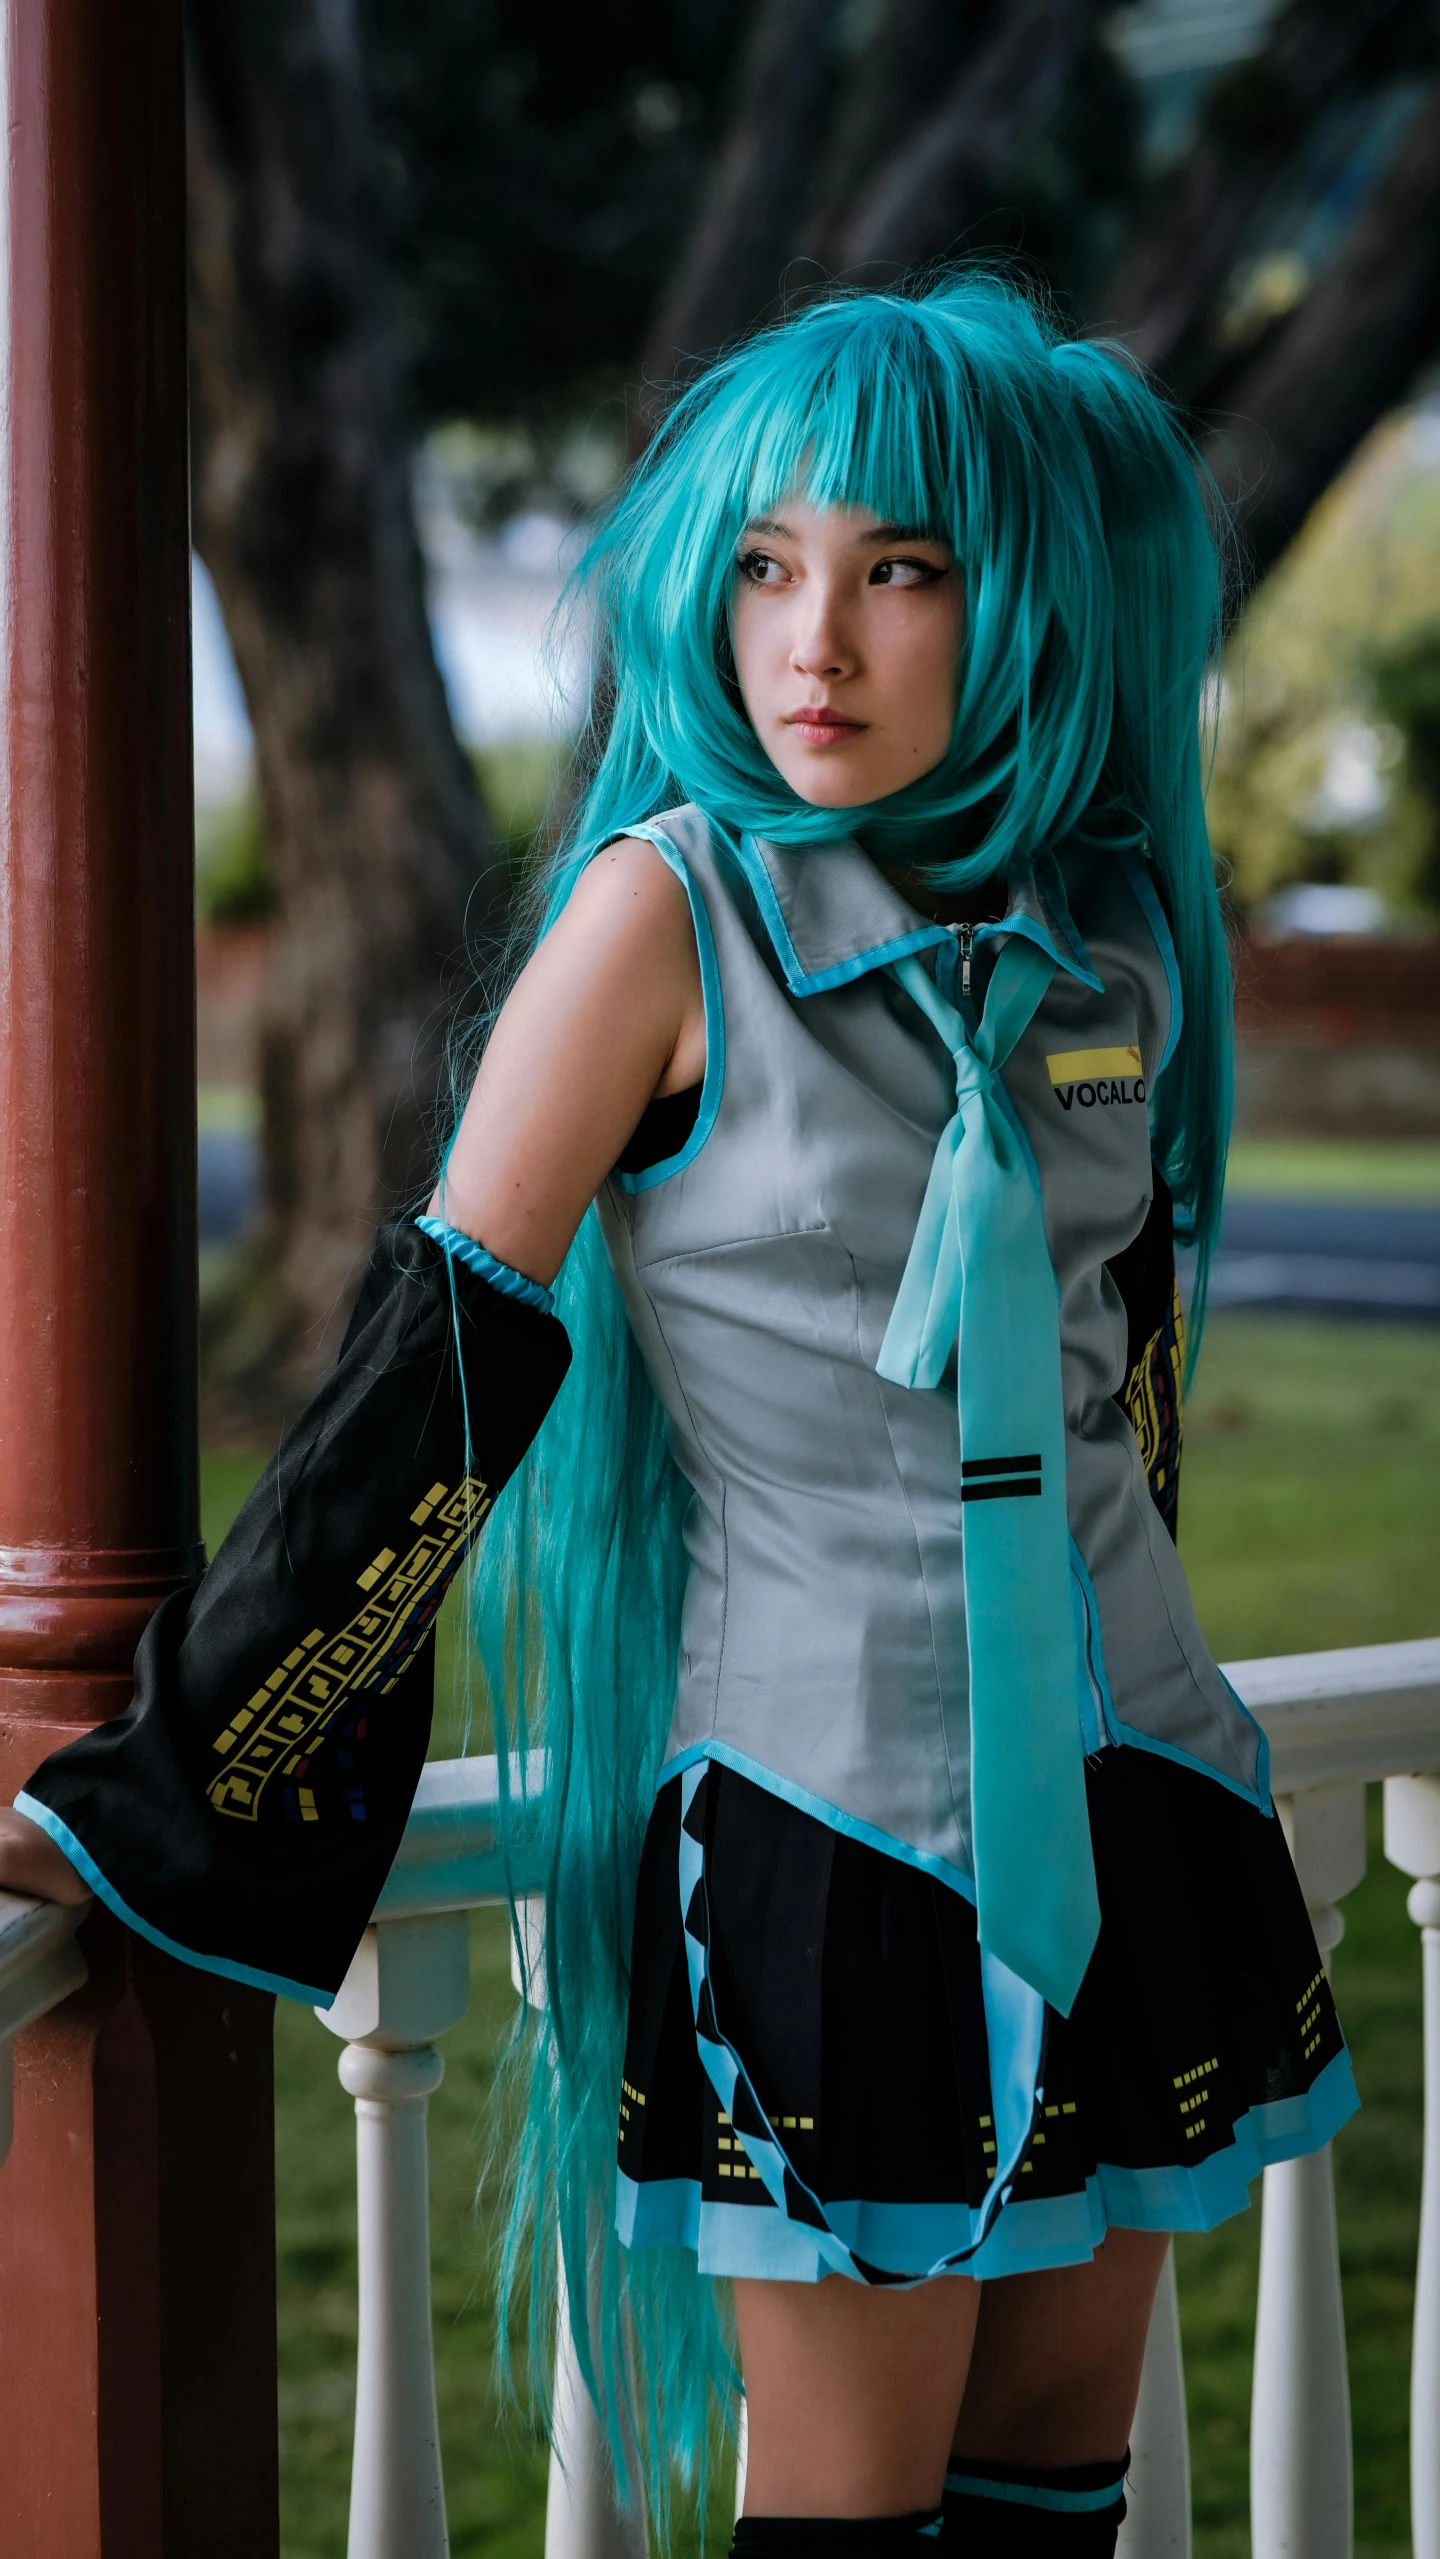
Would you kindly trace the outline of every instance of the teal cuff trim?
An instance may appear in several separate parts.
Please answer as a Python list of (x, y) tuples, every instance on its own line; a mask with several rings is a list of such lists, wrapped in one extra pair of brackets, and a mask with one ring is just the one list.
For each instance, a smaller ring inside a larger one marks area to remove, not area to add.
[(685, 889), (692, 916), (699, 959), (706, 1030), (706, 1064), (695, 1123), (683, 1146), (674, 1154), (632, 1175), (618, 1171), (611, 1177), (626, 1194), (639, 1194), (675, 1176), (695, 1160), (713, 1128), (720, 1107), (725, 1073), (725, 1031), (722, 986), (710, 917), (703, 896), (677, 849), (658, 824), (643, 823), (628, 829), (627, 834), (650, 842)]
[(195, 1968), (311, 2006), (328, 2010), (338, 1994), (183, 1946), (147, 1922), (124, 1901), (62, 1819), (48, 1807), (22, 1790), (15, 1798), (15, 1807), (42, 1828), (75, 1868), (94, 1894), (130, 1929), (166, 1953)]
[(438, 1243), (448, 1256), (476, 1272), (499, 1292), (546, 1314), (554, 1314), (554, 1300), (552, 1292), (499, 1260), (472, 1238), (427, 1214), (416, 1217), (413, 1222), (419, 1230)]
[(1165, 1047), (1150, 1082), (1152, 1092), (1173, 1055), (1182, 1032), (1184, 1015), (1183, 996), (1176, 951), (1168, 920), (1144, 860), (1130, 851), (1122, 850), (1120, 856), (1130, 885), (1154, 938), (1164, 969), (1169, 997), (1170, 1017)]
[(692, 1745), (665, 1763), (657, 1778), (656, 1789), (694, 1765), (710, 1760), (720, 1764), (841, 1834), (926, 1873), (974, 1905), (976, 1889), (972, 1878), (954, 1865), (844, 1811), (723, 1742), (708, 1740)]
[(947, 2472), (944, 2484), (946, 2496), (967, 2496), (1030, 2507), (1058, 2513), (1095, 2513), (1118, 2507), (1123, 2495), (1123, 2480), (1091, 2490), (1062, 2490)]

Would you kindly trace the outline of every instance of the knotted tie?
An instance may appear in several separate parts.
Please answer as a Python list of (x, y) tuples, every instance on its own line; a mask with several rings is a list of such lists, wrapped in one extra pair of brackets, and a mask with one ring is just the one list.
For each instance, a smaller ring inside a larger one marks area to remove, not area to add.
[(912, 1246), (877, 1365), (882, 1377), (913, 1387), (938, 1386), (957, 1338), (965, 1601), (970, 1673), (972, 1831), (980, 1944), (1063, 2014), (1069, 2014), (1095, 1942), (1099, 1919), (1084, 1779), (1076, 1621), (1071, 1584), (1057, 1287), (1029, 1154), (999, 1089), (999, 1072), (1042, 1000), (1056, 962), (1029, 942), (1013, 937), (997, 959), (975, 1037), (914, 956), (895, 963), (893, 972), (952, 1050), (958, 1107), (939, 1140)]

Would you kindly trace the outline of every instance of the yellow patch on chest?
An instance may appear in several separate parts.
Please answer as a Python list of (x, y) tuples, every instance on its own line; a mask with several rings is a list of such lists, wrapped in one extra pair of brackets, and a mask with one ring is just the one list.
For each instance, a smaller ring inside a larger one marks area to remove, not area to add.
[(1051, 1054), (1046, 1057), (1046, 1064), (1052, 1087), (1102, 1077), (1135, 1077), (1142, 1072), (1141, 1054), (1136, 1045), (1126, 1045)]

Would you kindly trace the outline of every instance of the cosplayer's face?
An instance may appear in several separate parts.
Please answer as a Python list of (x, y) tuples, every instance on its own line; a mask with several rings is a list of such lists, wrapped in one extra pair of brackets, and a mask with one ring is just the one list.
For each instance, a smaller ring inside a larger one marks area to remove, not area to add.
[(947, 547), (857, 509), (819, 508), (792, 496), (772, 516), (753, 520), (740, 538), (732, 613), (732, 644), (742, 697), (758, 739), (799, 797), (817, 806), (841, 809), (882, 799), (933, 769), (948, 751), (953, 727), (962, 609), (959, 574)]

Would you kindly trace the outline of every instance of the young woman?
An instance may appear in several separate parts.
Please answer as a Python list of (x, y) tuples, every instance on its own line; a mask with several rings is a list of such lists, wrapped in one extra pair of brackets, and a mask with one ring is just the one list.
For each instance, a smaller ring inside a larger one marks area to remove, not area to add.
[(187, 1957), (312, 1998), (334, 1991), (395, 1846), (428, 1731), (429, 1617), (502, 1484), (477, 1571), (477, 1634), (501, 1744), (544, 1743), (550, 1871), (544, 2021), (533, 2027), (510, 2259), (546, 2322), (557, 2221), (594, 2384), (647, 2438), (652, 2480), (703, 2437), (707, 2389), (727, 2382), (713, 2278), (730, 2278), (750, 2424), (743, 2550), (891, 2552), (937, 2527), (966, 2551), (1111, 2552), (1150, 2306), (1168, 2237), (1240, 2210), (1259, 2167), (1325, 2143), (1356, 2102), (1340, 2032), (1267, 1787), (1263, 1739), (1203, 1645), (1174, 1545), (1181, 1344), (1171, 1218), (1206, 1262), (1228, 1137), (1228, 974), (1201, 804), (1199, 688), (1217, 628), (1218, 572), (1194, 459), (1146, 383), (1113, 351), (1065, 341), (1012, 289), (974, 274), (926, 295), (837, 298), (745, 346), (687, 393), (610, 513), (580, 572), (598, 666), (590, 786), (548, 883), (542, 932), (493, 1029), (428, 1215), (385, 1232), (338, 1369), (204, 1580), (146, 1635), (130, 1714), (45, 1764), (9, 1819), (0, 1878), (46, 1890), (91, 1888)]

